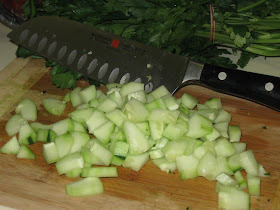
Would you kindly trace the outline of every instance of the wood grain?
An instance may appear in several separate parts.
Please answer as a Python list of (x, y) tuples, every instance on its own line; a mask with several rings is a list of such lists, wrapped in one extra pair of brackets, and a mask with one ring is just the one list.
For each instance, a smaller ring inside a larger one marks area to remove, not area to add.
[[(36, 155), (36, 160), (19, 160), (13, 155), (0, 154), (0, 205), (21, 209), (109, 209), (187, 209), (217, 209), (217, 196), (215, 192), (215, 182), (211, 182), (201, 177), (192, 180), (180, 181), (177, 171), (170, 174), (161, 171), (150, 161), (138, 172), (119, 167), (119, 178), (102, 178), (105, 189), (104, 194), (83, 198), (72, 198), (65, 195), (65, 185), (73, 181), (63, 175), (59, 176), (56, 171), (54, 165), (47, 165), (42, 156), (42, 143), (37, 143), (30, 146)], [(224, 108), (233, 115), (232, 124), (240, 125), (242, 130), (242, 141), (247, 143), (247, 149), (253, 150), (259, 163), (263, 165), (267, 171), (271, 173), (271, 178), (261, 178), (261, 197), (251, 197), (251, 209), (279, 209), (280, 197), (280, 186), (279, 182), (280, 172), (280, 113), (257, 104), (231, 96), (222, 94), (197, 86), (188, 86), (177, 92), (175, 97), (180, 97), (183, 93), (187, 92), (198, 98), (201, 103), (212, 97), (221, 97)], [(49, 114), (42, 107), (42, 99), (48, 97), (62, 98), (68, 90), (60, 90), (50, 83), (49, 69), (45, 68), (42, 60), (16, 59), (0, 73), (0, 147), (11, 138), (5, 133), (5, 125), (7, 121), (14, 113), (14, 109), (23, 97), (27, 97), (35, 102), (39, 110), (38, 121), (44, 124), (50, 124), (67, 117), (67, 114), (73, 110), (68, 102), (64, 116), (56, 117)], [(88, 85), (85, 81), (80, 81), (78, 85), (84, 87)]]

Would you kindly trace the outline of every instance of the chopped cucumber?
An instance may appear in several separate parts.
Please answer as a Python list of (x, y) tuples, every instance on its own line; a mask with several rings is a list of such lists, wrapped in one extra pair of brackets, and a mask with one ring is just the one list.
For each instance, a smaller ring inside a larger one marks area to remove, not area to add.
[(187, 156), (183, 155), (176, 158), (176, 164), (180, 177), (181, 180), (190, 179), (198, 177), (197, 167), (199, 162), (199, 160), (193, 155), (189, 155)]
[(81, 172), (81, 177), (118, 177), (118, 174), (117, 167), (91, 167), (89, 168), (83, 168)]
[(81, 87), (77, 87), (71, 92), (70, 96), (70, 100), (72, 104), (73, 107), (77, 107), (77, 106), (82, 104), (83, 103), (80, 93), (82, 90), (82, 88)]
[(149, 158), (149, 155), (146, 151), (145, 153), (139, 154), (129, 154), (126, 158), (122, 165), (123, 167), (133, 169), (131, 170), (138, 171), (148, 162)]
[(66, 134), (59, 135), (55, 138), (55, 142), (54, 140), (58, 153), (59, 157), (61, 158), (65, 156), (70, 153), (74, 140), (72, 135), (68, 133), (64, 133)]
[(24, 124), (24, 125), (20, 127), (19, 134), (19, 144), (21, 145), (25, 145), (34, 144), (37, 140), (37, 135), (36, 133), (29, 124)]
[(60, 175), (64, 174), (77, 168), (83, 168), (84, 164), (84, 161), (82, 155), (81, 156), (80, 152), (74, 152), (76, 153), (69, 154), (58, 160), (55, 165), (58, 173)]
[(75, 121), (83, 124), (87, 122), (87, 121), (90, 117), (92, 114), (94, 110), (94, 108), (86, 108), (84, 109), (78, 109), (74, 111), (69, 114), (70, 118)]
[(92, 86), (87, 87), (80, 91), (79, 90), (80, 97), (82, 101), (82, 103), (86, 103), (85, 104), (92, 100), (96, 98), (96, 87), (94, 85), (90, 85)]
[(14, 136), (0, 148), (0, 152), (6, 154), (16, 154), (18, 153), (20, 149), (20, 145), (19, 144), (16, 136)]
[(35, 103), (31, 100), (27, 98), (24, 98), (18, 105), (15, 110), (16, 113), (21, 115), (25, 120), (30, 121), (36, 121), (37, 119), (37, 108)]
[(240, 126), (234, 125), (229, 125), (229, 136), (230, 142), (240, 142), (241, 136), (241, 131)]
[(259, 166), (257, 162), (253, 152), (252, 150), (250, 150), (240, 153), (240, 162), (241, 166), (245, 169), (246, 173), (253, 176), (258, 176), (259, 172)]
[(152, 160), (155, 165), (159, 168), (160, 168), (161, 171), (164, 171), (168, 173), (172, 172), (176, 170), (176, 164), (175, 160), (174, 162), (169, 162), (165, 157), (161, 157), (163, 158), (160, 158)]
[(66, 103), (64, 103), (64, 102), (57, 99), (49, 98), (43, 100), (43, 105), (46, 110), (50, 113), (54, 115), (60, 116), (61, 115), (62, 115), (66, 107)]
[(213, 131), (213, 126), (212, 121), (207, 118), (203, 116), (198, 114), (195, 114), (190, 117), (189, 122), (188, 130), (186, 135), (190, 137), (197, 138), (199, 138), (205, 136), (209, 134)]
[(33, 153), (31, 149), (24, 145), (21, 145), (19, 150), (17, 154), (17, 158), (22, 159), (35, 159), (36, 157), (34, 153)]
[(21, 126), (25, 124), (27, 124), (27, 122), (21, 115), (17, 114), (15, 115), (13, 115), (7, 122), (5, 126), (5, 129), (8, 135), (11, 136), (16, 135), (19, 131)]
[(61, 135), (66, 133), (69, 132), (73, 131), (74, 127), (72, 120), (68, 118), (65, 119), (57, 122), (52, 125), (52, 129), (57, 135)]
[(42, 153), (45, 160), (47, 164), (51, 164), (57, 162), (59, 160), (59, 156), (56, 146), (54, 142), (50, 142), (52, 143), (43, 144), (43, 149)]
[(100, 179), (95, 177), (88, 177), (66, 185), (66, 194), (73, 197), (77, 197), (88, 196), (102, 193), (104, 192), (104, 188), (102, 183)]
[(261, 182), (260, 177), (256, 176), (253, 176), (249, 174), (247, 174), (248, 190), (250, 195), (256, 196), (260, 196), (260, 184)]
[(245, 180), (242, 175), (240, 171), (236, 171), (234, 174), (235, 180), (237, 181), (238, 185), (238, 189), (242, 190), (247, 188), (247, 185)]

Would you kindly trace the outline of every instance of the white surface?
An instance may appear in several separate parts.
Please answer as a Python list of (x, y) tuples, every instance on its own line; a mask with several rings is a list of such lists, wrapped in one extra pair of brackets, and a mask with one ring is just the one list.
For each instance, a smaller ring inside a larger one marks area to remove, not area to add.
[(0, 71), (16, 57), (15, 54), (17, 47), (15, 44), (11, 43), (7, 37), (7, 34), (12, 30), (0, 23)]

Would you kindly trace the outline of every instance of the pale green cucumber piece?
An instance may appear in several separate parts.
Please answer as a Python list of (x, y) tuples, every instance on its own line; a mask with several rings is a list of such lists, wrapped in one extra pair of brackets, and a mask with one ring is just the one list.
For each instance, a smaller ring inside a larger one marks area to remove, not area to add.
[(149, 146), (148, 141), (146, 137), (137, 126), (133, 123), (129, 121), (125, 121), (123, 124), (123, 131), (125, 135), (127, 141), (129, 145), (129, 149), (131, 153), (138, 154), (145, 152), (149, 149)]
[(126, 97), (126, 101), (128, 101), (132, 99), (135, 99), (143, 103), (146, 103), (147, 101), (146, 96), (146, 92), (143, 90), (139, 90), (141, 91), (132, 92), (134, 93), (129, 93)]
[(55, 141), (54, 141), (60, 158), (64, 157), (65, 156), (70, 153), (74, 140), (71, 134), (67, 133), (64, 134), (56, 136)]
[(36, 133), (29, 124), (25, 124), (21, 126), (19, 130), (19, 144), (22, 145), (27, 145), (34, 144), (37, 140), (37, 135)]
[(122, 166), (123, 162), (124, 162), (124, 158), (122, 157), (116, 156), (114, 155), (112, 159), (111, 164), (117, 166)]
[(154, 159), (152, 160), (155, 165), (159, 168), (160, 168), (161, 171), (166, 171), (164, 172), (170, 173), (176, 170), (176, 162), (174, 161), (175, 162), (170, 162), (164, 157), (156, 159)]
[(231, 186), (233, 187), (237, 185), (237, 184), (236, 180), (231, 177), (228, 175), (224, 173), (219, 174), (218, 177), (217, 175), (215, 179), (223, 185), (226, 186)]
[(148, 121), (157, 121), (168, 124), (169, 123), (176, 123), (178, 117), (180, 113), (180, 111), (176, 110), (175, 111), (167, 110), (157, 109), (153, 109), (148, 117)]
[(195, 114), (191, 116), (189, 120), (188, 130), (186, 135), (190, 137), (196, 138), (200, 138), (211, 133), (213, 130), (213, 126), (212, 121), (203, 116), (198, 114)]
[(72, 170), (70, 172), (69, 170), (66, 174), (65, 172), (66, 177), (71, 178), (75, 178), (80, 177), (82, 169), (81, 168), (77, 168)]
[(151, 148), (152, 150), (155, 149), (161, 149), (170, 141), (166, 138), (163, 137), (157, 140), (156, 141), (156, 145), (155, 145)]
[(73, 126), (73, 131), (84, 132), (82, 133), (87, 133), (86, 128), (85, 129), (86, 125), (84, 128), (85, 123), (83, 124), (74, 120), (72, 120), (73, 124), (74, 128)]
[(247, 178), (248, 188), (249, 195), (256, 196), (260, 196), (260, 186), (261, 182), (260, 177), (256, 176), (253, 176), (249, 174), (247, 174)]
[(107, 166), (109, 166), (113, 157), (113, 156), (112, 152), (103, 145), (99, 140), (95, 139), (94, 140), (92, 146), (91, 145), (90, 150), (94, 155), (94, 156)]
[(232, 117), (231, 114), (230, 114), (226, 111), (224, 109), (220, 109), (217, 116), (213, 122), (215, 123), (219, 123), (224, 122), (230, 123)]
[(233, 142), (232, 144), (235, 149), (236, 153), (241, 153), (245, 151), (246, 149), (246, 143), (244, 142)]
[(166, 159), (170, 162), (174, 162), (178, 156), (182, 156), (184, 154), (187, 144), (187, 140), (185, 138), (181, 138), (175, 141), (170, 141), (162, 148), (162, 152), (164, 153)]
[(81, 100), (83, 101), (81, 102), (86, 104), (90, 101), (96, 98), (96, 87), (94, 85), (90, 85), (92, 86), (89, 86), (85, 88), (79, 92)]
[(92, 167), (90, 168), (83, 168), (81, 172), (81, 177), (118, 177), (118, 172), (117, 167)]
[(165, 127), (165, 124), (163, 122), (157, 121), (149, 121), (149, 125), (151, 137), (154, 141), (155, 140), (162, 138), (162, 134)]
[(263, 166), (264, 165), (259, 164), (259, 176), (262, 177), (269, 177), (270, 175), (270, 173), (266, 172), (266, 171)]
[(235, 172), (242, 169), (242, 166), (240, 161), (240, 157), (239, 153), (237, 153), (235, 154), (230, 157), (229, 156), (228, 163), (229, 167), (231, 168), (233, 172)]
[(216, 188), (215, 189), (216, 193), (218, 193), (222, 191), (226, 191), (229, 187), (228, 186), (224, 186), (224, 185), (217, 181), (216, 184)]
[(228, 128), (229, 134), (230, 143), (231, 142), (240, 142), (241, 136), (241, 131), (240, 126), (234, 125), (229, 125), (229, 130)]
[(104, 192), (104, 188), (102, 183), (99, 178), (93, 177), (87, 177), (89, 178), (84, 178), (75, 182), (66, 185), (65, 191), (66, 189), (66, 194), (73, 197), (80, 197), (93, 195), (102, 193)]
[(74, 126), (72, 120), (68, 118), (65, 119), (60, 121), (59, 121), (53, 124), (51, 129), (58, 135), (61, 135), (74, 130)]
[(31, 149), (24, 145), (21, 145), (19, 150), (17, 154), (17, 158), (22, 159), (35, 159), (36, 157), (34, 153), (33, 153)]
[(92, 114), (94, 110), (94, 108), (86, 108), (84, 109), (78, 109), (70, 113), (69, 115), (71, 119), (78, 122), (83, 124), (87, 122), (87, 121), (90, 117)]
[(128, 154), (125, 160), (122, 165), (123, 167), (133, 169), (131, 170), (138, 171), (148, 162), (149, 158), (149, 155), (146, 151), (145, 153), (139, 154)]
[(12, 136), (18, 133), (20, 129), (21, 126), (25, 124), (27, 124), (27, 120), (26, 120), (19, 114), (15, 114), (17, 115), (13, 115), (7, 122), (5, 126), (5, 129), (8, 135), (11, 136)]
[(167, 108), (167, 109), (172, 110), (170, 111), (177, 110), (179, 107), (179, 105), (176, 99), (176, 98), (171, 95), (168, 94), (168, 95), (163, 96), (162, 98)]
[(71, 147), (71, 149), (69, 153), (72, 153), (80, 151), (83, 146), (87, 144), (90, 140), (90, 136), (86, 133), (82, 132), (74, 131), (69, 133), (71, 134), (71, 135), (73, 139), (73, 143)]
[(111, 141), (115, 141), (113, 140), (120, 141), (126, 141), (125, 136), (122, 130), (117, 130), (119, 131), (115, 131), (111, 136)]
[(215, 123), (214, 126), (215, 129), (218, 130), (219, 134), (220, 132), (221, 137), (227, 138), (229, 137), (228, 134), (228, 126), (229, 126), (228, 122), (218, 122), (220, 123)]
[(107, 98), (96, 107), (98, 110), (106, 113), (112, 111), (116, 108), (118, 104), (109, 98)]
[(196, 158), (200, 159), (204, 156), (207, 151), (210, 151), (213, 155), (217, 156), (216, 155), (215, 147), (216, 143), (215, 141), (204, 141), (202, 145), (196, 148), (193, 153)]
[(89, 105), (89, 107), (93, 108), (97, 108), (100, 103), (97, 98), (92, 100), (88, 103)]
[(122, 88), (120, 90), (120, 94), (124, 99), (128, 94), (139, 91), (144, 90), (144, 84), (142, 83), (130, 82), (122, 86)]
[(96, 157), (92, 152), (91, 150), (90, 152), (90, 148), (84, 147), (82, 147), (81, 152), (81, 154), (86, 164), (87, 163), (91, 165), (106, 165)]
[(84, 164), (84, 161), (82, 156), (80, 152), (74, 152), (76, 153), (69, 154), (58, 160), (55, 165), (59, 175), (61, 175), (73, 170), (74, 169), (79, 168), (83, 168)]
[(54, 115), (58, 116), (62, 115), (66, 107), (66, 103), (57, 99), (51, 98), (47, 98), (43, 100), (43, 105), (47, 112), (48, 112)]
[(149, 124), (149, 122), (147, 121), (143, 122), (139, 122), (134, 124), (141, 130), (141, 132), (146, 136), (150, 136), (151, 134)]
[(208, 151), (207, 151), (201, 159), (200, 159), (198, 164), (197, 169), (198, 176), (202, 176), (211, 181), (215, 180), (216, 176), (218, 175), (217, 173), (216, 162), (216, 158), (214, 154), (212, 152)]
[(164, 130), (162, 134), (162, 136), (168, 138), (170, 140), (176, 140), (185, 134), (187, 130), (188, 129), (186, 123), (184, 126), (181, 122), (181, 124), (178, 123), (174, 124), (171, 123), (167, 125)]
[(115, 144), (113, 151), (112, 151), (114, 155), (118, 156), (125, 157), (128, 155), (129, 148), (129, 144), (126, 142), (121, 141), (117, 141)]
[(77, 106), (76, 109), (77, 110), (82, 109), (91, 108), (89, 104), (89, 103), (85, 104), (82, 104)]
[(123, 84), (115, 83), (108, 83), (110, 84), (106, 84), (106, 86), (107, 92), (111, 90), (113, 88), (120, 88), (118, 89), (122, 88)]
[(221, 156), (217, 156), (216, 158), (217, 164), (217, 174), (224, 173), (228, 175), (233, 175), (233, 171), (232, 170), (229, 166), (227, 158)]
[(202, 145), (203, 143), (203, 141), (193, 138), (189, 137), (186, 137), (187, 141), (187, 143), (184, 153), (184, 155), (188, 156), (189, 155), (193, 153), (195, 149), (196, 149)]
[(20, 145), (19, 144), (16, 136), (13, 136), (10, 140), (3, 145), (0, 150), (0, 153), (7, 154), (16, 154), (18, 153), (20, 149)]
[(180, 178), (180, 180), (183, 180), (190, 179), (198, 177), (197, 168), (199, 161), (194, 155), (190, 155), (186, 156), (187, 155), (181, 155), (183, 156), (178, 156), (176, 159), (176, 166), (178, 170)]
[(210, 108), (210, 107), (204, 104), (197, 104), (197, 110), (211, 109)]
[(93, 135), (98, 139), (104, 144), (105, 144), (109, 143), (111, 139), (111, 134), (114, 132), (115, 126), (116, 125), (112, 122), (108, 120), (108, 121), (99, 127), (97, 128), (93, 131)]
[(155, 150), (150, 150), (149, 153), (149, 155), (152, 160), (155, 159), (161, 158), (164, 157), (164, 152), (163, 154), (162, 149), (153, 149)]
[(157, 101), (158, 100), (155, 100), (151, 101), (145, 104), (145, 107), (150, 111), (154, 109), (160, 109), (160, 107)]
[(247, 185), (245, 180), (242, 175), (240, 171), (236, 171), (234, 174), (235, 180), (237, 181), (238, 185), (238, 189), (242, 190), (247, 188)]
[(126, 120), (127, 120), (127, 116), (120, 110), (119, 109), (115, 109), (105, 114), (106, 117), (117, 126), (120, 127), (122, 127), (123, 122)]
[(254, 154), (252, 150), (247, 150), (247, 151), (240, 153), (240, 162), (241, 166), (245, 169), (246, 173), (253, 176), (258, 176), (259, 172), (259, 166), (257, 162)]
[(84, 167), (82, 168), (87, 168), (92, 167), (92, 164), (85, 162), (84, 163)]
[(83, 103), (82, 99), (80, 95), (80, 93), (82, 90), (82, 88), (81, 87), (77, 87), (71, 92), (70, 96), (70, 100), (73, 107), (77, 107), (77, 106), (82, 104)]
[(219, 111), (216, 109), (202, 109), (204, 110), (199, 110), (195, 113), (197, 113), (207, 118), (212, 121), (214, 121), (218, 115)]
[(122, 108), (125, 102), (125, 101), (120, 94), (120, 93), (119, 91), (115, 91), (111, 93), (107, 93), (108, 98), (109, 98), (117, 104), (117, 108)]
[(219, 138), (221, 134), (220, 133), (218, 130), (213, 127), (213, 129), (211, 133), (207, 135), (206, 135), (203, 137), (201, 137), (202, 140), (207, 141), (213, 141)]
[(43, 144), (43, 149), (42, 153), (45, 160), (47, 164), (51, 164), (56, 162), (60, 159), (59, 158), (58, 152), (56, 146), (54, 142), (49, 143)]
[(249, 210), (250, 208), (250, 198), (249, 194), (246, 193), (241, 190), (239, 190), (234, 187), (224, 187), (218, 194), (218, 207), (219, 209), (238, 210), (236, 209)]
[(154, 96), (149, 93), (150, 94), (146, 94), (146, 96), (147, 102), (145, 103), (149, 103), (155, 100)]
[(133, 98), (126, 103), (124, 107), (123, 112), (131, 122), (142, 122), (146, 121), (149, 115), (149, 112), (143, 103)]
[(43, 142), (46, 143), (48, 139), (49, 129), (40, 129), (42, 128), (38, 129), (37, 134), (37, 139), (35, 139), (39, 142)]
[(184, 93), (181, 98), (182, 100), (182, 102), (180, 102), (188, 108), (188, 109), (192, 109), (198, 104), (198, 100), (194, 97), (186, 93)]
[(171, 93), (167, 90), (165, 86), (161, 85), (163, 86), (160, 86), (151, 92), (149, 94), (153, 96), (155, 99), (160, 98), (166, 95), (171, 95)]
[(97, 98), (99, 103), (101, 103), (107, 99), (108, 98), (101, 90), (97, 90), (96, 93), (97, 94), (96, 97)]
[(68, 102), (72, 99), (70, 99), (71, 92), (67, 92), (63, 99), (63, 102), (67, 103)]
[(39, 129), (52, 129), (52, 126), (54, 125), (47, 125), (37, 122), (32, 122), (30, 125), (35, 132), (38, 132)]
[(155, 101), (157, 102), (159, 109), (167, 110), (167, 107), (163, 99), (163, 97), (161, 98), (156, 98)]
[(92, 114), (88, 120), (87, 119), (86, 124), (88, 128), (89, 133), (93, 134), (94, 130), (99, 127), (103, 124), (107, 122), (108, 120), (105, 115), (105, 113), (98, 110), (94, 110)]
[(179, 108), (180, 112), (184, 114), (189, 118), (190, 113), (191, 115), (191, 110), (188, 109), (187, 106), (183, 105), (185, 104), (180, 104)]
[(222, 103), (220, 98), (212, 98), (208, 100), (203, 104), (203, 105), (207, 106), (211, 108), (218, 109), (222, 109)]
[(222, 137), (218, 139), (216, 145), (215, 144), (215, 149), (216, 153), (218, 156), (229, 157), (235, 154), (236, 152), (232, 144), (225, 138)]
[(21, 115), (25, 120), (30, 121), (36, 121), (37, 119), (37, 108), (35, 103), (31, 100), (27, 98), (24, 98), (18, 105), (15, 110), (16, 113)]

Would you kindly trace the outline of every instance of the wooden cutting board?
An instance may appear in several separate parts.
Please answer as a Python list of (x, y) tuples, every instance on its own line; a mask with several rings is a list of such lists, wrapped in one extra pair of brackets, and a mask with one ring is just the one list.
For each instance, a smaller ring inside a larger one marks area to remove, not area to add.
[[(178, 172), (170, 173), (162, 172), (150, 161), (138, 172), (119, 167), (119, 178), (102, 178), (105, 190), (104, 194), (83, 198), (71, 198), (65, 194), (65, 185), (73, 181), (63, 175), (59, 176), (56, 171), (55, 166), (46, 164), (41, 154), (42, 150), (42, 143), (37, 143), (30, 146), (36, 155), (36, 160), (26, 160), (18, 159), (13, 155), (0, 154), (0, 205), (20, 209), (60, 209), (64, 208), (79, 209), (217, 209), (218, 201), (215, 191), (215, 182), (211, 182), (201, 177), (190, 180), (180, 181)], [(219, 93), (197, 86), (187, 86), (175, 94), (178, 98), (185, 92), (194, 95), (202, 103), (212, 97), (221, 97), (224, 108), (233, 115), (232, 124), (240, 125), (242, 130), (242, 141), (247, 143), (247, 149), (253, 149), (258, 162), (264, 166), (267, 171), (271, 173), (270, 178), (261, 178), (261, 197), (251, 197), (251, 209), (280, 209), (280, 113), (248, 101)], [(17, 58), (4, 69), (0, 74), (0, 147), (11, 138), (5, 133), (5, 125), (7, 121), (14, 113), (14, 109), (23, 97), (28, 97), (37, 104), (39, 116), (37, 121), (47, 125), (67, 117), (68, 113), (73, 110), (68, 102), (64, 116), (58, 117), (48, 114), (42, 107), (42, 99), (49, 97), (62, 99), (68, 90), (60, 90), (50, 83), (49, 69), (44, 66), (44, 60), (21, 59)], [(78, 85), (84, 87), (88, 85), (86, 81), (80, 81)]]

